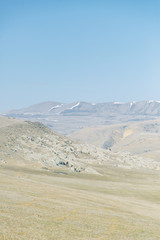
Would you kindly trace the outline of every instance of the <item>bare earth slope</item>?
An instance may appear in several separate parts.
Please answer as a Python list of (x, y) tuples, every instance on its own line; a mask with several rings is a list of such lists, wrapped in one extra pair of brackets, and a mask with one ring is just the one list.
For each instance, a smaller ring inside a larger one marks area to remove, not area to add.
[(75, 139), (79, 140), (84, 143), (89, 143), (107, 149), (112, 149), (113, 152), (121, 151), (124, 152), (130, 152), (130, 153), (146, 157), (160, 161), (160, 147), (159, 149), (160, 143), (160, 120), (147, 120), (149, 121), (144, 121), (127, 123), (111, 125), (109, 126), (89, 127), (73, 133), (69, 135), (71, 137)]

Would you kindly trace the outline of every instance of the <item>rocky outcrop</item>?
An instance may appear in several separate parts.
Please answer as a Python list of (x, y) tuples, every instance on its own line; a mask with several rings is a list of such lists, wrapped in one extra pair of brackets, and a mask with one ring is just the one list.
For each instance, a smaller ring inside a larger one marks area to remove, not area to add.
[[(97, 173), (96, 166), (99, 165), (105, 165), (114, 167), (133, 168), (160, 169), (160, 163), (156, 161), (152, 161), (146, 158), (140, 158), (131, 154), (125, 153), (114, 153), (91, 145), (79, 143), (52, 131), (52, 130), (40, 123), (36, 122), (35, 123), (31, 122), (18, 121), (14, 119), (10, 119), (6, 117), (1, 117), (0, 120), (1, 125), (0, 130), (0, 165), (15, 165), (42, 169), (62, 169), (68, 171), (78, 172)], [(3, 124), (4, 122), (9, 124)]]

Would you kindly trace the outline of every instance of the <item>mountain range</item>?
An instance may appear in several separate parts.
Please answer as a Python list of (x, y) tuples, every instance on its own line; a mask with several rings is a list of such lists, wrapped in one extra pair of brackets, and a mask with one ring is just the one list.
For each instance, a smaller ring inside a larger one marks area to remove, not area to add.
[(149, 101), (131, 102), (125, 103), (115, 102), (99, 103), (77, 102), (71, 103), (51, 102), (47, 102), (36, 104), (26, 108), (16, 110), (12, 110), (1, 114), (11, 117), (21, 118), (21, 119), (41, 122), (58, 132), (64, 134), (69, 134), (85, 127), (103, 125), (108, 125), (120, 123), (124, 122), (137, 121), (156, 119), (160, 117), (160, 101), (155, 101), (151, 100)]

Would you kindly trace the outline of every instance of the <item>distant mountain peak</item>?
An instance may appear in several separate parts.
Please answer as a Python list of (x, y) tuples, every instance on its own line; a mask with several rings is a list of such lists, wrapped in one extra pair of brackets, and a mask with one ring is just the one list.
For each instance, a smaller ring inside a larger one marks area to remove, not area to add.
[(32, 105), (26, 108), (15, 110), (10, 111), (3, 114), (8, 116), (13, 117), (35, 121), (39, 121), (43, 123), (57, 131), (63, 134), (69, 133), (77, 130), (87, 126), (93, 126), (111, 124), (123, 122), (144, 120), (151, 119), (155, 119), (160, 117), (160, 101), (149, 100), (147, 101), (142, 101), (136, 102), (134, 101), (125, 103), (116, 101), (115, 102), (97, 103), (92, 103), (83, 101), (79, 101), (71, 103), (54, 102), (50, 101)]

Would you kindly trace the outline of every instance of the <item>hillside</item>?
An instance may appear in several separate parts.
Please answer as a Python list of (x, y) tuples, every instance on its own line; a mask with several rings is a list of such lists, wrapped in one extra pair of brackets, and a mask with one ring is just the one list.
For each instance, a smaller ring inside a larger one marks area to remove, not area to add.
[(127, 153), (118, 152), (114, 153), (110, 151), (87, 144), (82, 144), (54, 132), (42, 124), (24, 121), (6, 117), (0, 117), (0, 177), (1, 181), (0, 186), (0, 220), (1, 224), (0, 233), (0, 240), (8, 239), (11, 240), (26, 240), (30, 239), (39, 240), (47, 240), (51, 239), (58, 240), (68, 240), (72, 239), (79, 240), (103, 239), (120, 240), (149, 240), (151, 239), (158, 240), (160, 232), (159, 228), (160, 220), (159, 214), (160, 208), (159, 204), (160, 180), (160, 163), (157, 161)]
[(147, 120), (149, 121), (132, 122), (123, 124), (116, 124), (108, 126), (92, 127), (85, 128), (81, 130), (69, 135), (71, 137), (75, 139), (79, 140), (84, 143), (88, 143), (107, 149), (111, 149), (113, 153), (119, 151), (126, 152), (130, 152), (130, 153), (155, 159), (159, 161), (160, 151), (159, 147), (160, 145), (160, 120)]
[(73, 171), (78, 171), (85, 170), (83, 167), (84, 164), (83, 161), (86, 161), (86, 166), (88, 160), (94, 158), (92, 155), (88, 154), (88, 148), (65, 137), (61, 135), (54, 132), (42, 124), (37, 122), (27, 122), (11, 118), (1, 117), (0, 122), (1, 127), (0, 130), (0, 156), (1, 164), (5, 164), (15, 166), (24, 166), (28, 167), (41, 169), (56, 168), (60, 168), (69, 169)]
[(72, 171), (79, 172), (83, 171), (91, 173), (97, 173), (96, 168), (97, 165), (102, 165), (129, 168), (137, 168), (160, 169), (160, 163), (146, 158), (140, 158), (135, 155), (130, 154), (123, 152), (112, 153), (112, 152), (87, 144), (82, 144), (54, 132), (42, 124), (35, 122), (27, 122), (19, 120), (7, 118), (8, 117), (0, 117), (0, 126), (1, 124), (0, 133), (0, 164), (15, 166), (23, 166), (32, 168), (43, 169), (56, 169), (68, 171)]
[(160, 232), (160, 214), (160, 206), (159, 202), (160, 198), (160, 176), (158, 171), (150, 172), (137, 171), (118, 168), (103, 167), (99, 166), (100, 175), (82, 174), (72, 173), (66, 174), (55, 172), (41, 171), (16, 167), (1, 166), (0, 169), (0, 221), (1, 225), (0, 232), (0, 240), (26, 240), (30, 239), (39, 240), (48, 240), (52, 239), (57, 240), (97, 240), (101, 239), (108, 240), (159, 240)]

